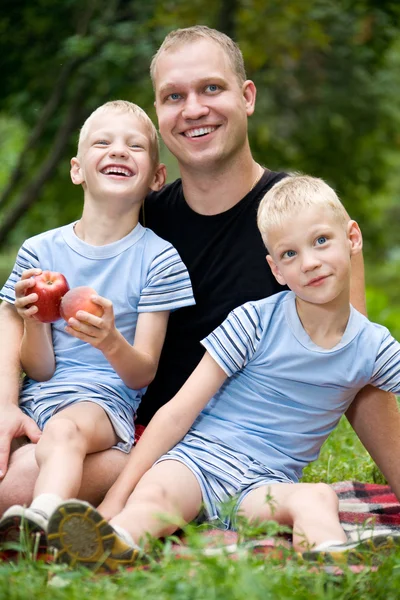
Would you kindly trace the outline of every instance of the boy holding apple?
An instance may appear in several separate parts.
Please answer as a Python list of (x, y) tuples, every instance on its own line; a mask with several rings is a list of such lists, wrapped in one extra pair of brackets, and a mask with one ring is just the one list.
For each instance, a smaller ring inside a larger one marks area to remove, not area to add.
[[(306, 176), (289, 176), (271, 188), (259, 204), (258, 225), (268, 251), (267, 260), (277, 281), (291, 289), (267, 298), (248, 302), (232, 311), (224, 322), (201, 342), (206, 350), (205, 356), (178, 393), (156, 413), (129, 459), (128, 464), (96, 511), (86, 502), (71, 499), (59, 505), (49, 521), (48, 543), (57, 548), (59, 559), (71, 564), (112, 571), (122, 565), (132, 564), (137, 557), (139, 541), (149, 534), (157, 537), (168, 535), (203, 512), (207, 519), (225, 528), (234, 527), (237, 513), (251, 520), (274, 520), (293, 529), (293, 547), (312, 558), (326, 551), (337, 558), (366, 547), (391, 548), (400, 538), (388, 539), (385, 530), (365, 531), (359, 540), (348, 542), (339, 521), (337, 496), (327, 484), (299, 483), (303, 468), (318, 457), (321, 446), (352, 402), (358, 391), (368, 384), (393, 392), (400, 392), (400, 345), (383, 326), (374, 324), (349, 304), (351, 258), (362, 250), (362, 237), (357, 223), (350, 219), (334, 191), (322, 180)], [(230, 499), (234, 499), (229, 515), (220, 505)]]
[[(114, 447), (128, 453), (134, 441), (134, 417), (144, 391), (155, 375), (165, 335), (169, 312), (194, 303), (189, 275), (175, 248), (137, 222), (142, 203), (149, 190), (159, 190), (165, 182), (165, 166), (159, 163), (158, 138), (154, 125), (144, 111), (130, 102), (115, 101), (106, 103), (91, 114), (81, 129), (77, 156), (71, 160), (71, 182), (84, 188), (83, 216), (75, 223), (46, 232), (25, 241), (18, 253), (14, 269), (0, 293), (0, 299), (15, 305), (24, 327), (20, 357), (25, 376), (20, 396), (20, 409), (35, 420), (43, 432), (36, 448), (36, 458), (40, 471), (34, 491), (34, 498), (30, 507), (12, 506), (4, 514), (0, 522), (0, 539), (4, 541), (14, 536), (23, 518), (31, 532), (46, 533), (48, 517), (63, 499), (76, 496), (80, 486), (85, 455)], [(32, 292), (37, 280), (44, 277), (60, 278), (62, 272), (72, 289), (89, 284), (97, 291), (89, 300), (102, 315), (97, 316), (84, 307), (66, 321), (58, 320), (50, 324), (38, 320), (38, 294)]]

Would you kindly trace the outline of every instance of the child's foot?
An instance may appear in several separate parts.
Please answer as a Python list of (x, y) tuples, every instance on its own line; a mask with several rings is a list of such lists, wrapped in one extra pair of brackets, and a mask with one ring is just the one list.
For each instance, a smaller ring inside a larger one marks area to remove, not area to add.
[(50, 518), (48, 526), (48, 546), (57, 549), (56, 561), (66, 563), (72, 566), (83, 566), (92, 570), (110, 572), (115, 571), (121, 566), (130, 566), (134, 564), (139, 553), (139, 549), (128, 544), (101, 515), (89, 503), (78, 500), (68, 500), (59, 505)]
[(302, 554), (303, 559), (332, 564), (347, 564), (352, 565), (361, 564), (365, 564), (369, 559), (376, 563), (376, 557), (387, 555), (391, 552), (400, 547), (400, 533), (396, 532), (389, 534), (380, 533), (377, 531), (369, 537), (353, 542), (349, 542), (321, 548), (322, 549), (315, 548)]
[(34, 549), (36, 553), (42, 553), (47, 551), (47, 540), (46, 538), (48, 519), (46, 514), (36, 509), (28, 508), (18, 505), (14, 505), (5, 511), (0, 521), (0, 545), (11, 543), (15, 544), (20, 542), (23, 546), (27, 545), (29, 550)]

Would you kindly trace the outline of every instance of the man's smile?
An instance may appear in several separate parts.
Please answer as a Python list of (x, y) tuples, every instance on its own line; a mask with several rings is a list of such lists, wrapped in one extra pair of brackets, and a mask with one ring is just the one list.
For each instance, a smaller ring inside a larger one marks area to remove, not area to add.
[(217, 129), (217, 126), (209, 126), (205, 127), (199, 127), (187, 130), (181, 133), (186, 137), (193, 138), (198, 137), (202, 137), (206, 135), (211, 133)]

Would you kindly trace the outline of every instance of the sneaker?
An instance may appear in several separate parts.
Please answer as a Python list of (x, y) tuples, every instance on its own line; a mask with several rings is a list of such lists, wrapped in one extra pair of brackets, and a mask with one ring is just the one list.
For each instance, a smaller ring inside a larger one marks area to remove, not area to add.
[(73, 567), (80, 566), (99, 572), (114, 572), (121, 566), (131, 566), (135, 563), (140, 550), (128, 544), (120, 537), (109, 523), (103, 518), (101, 514), (88, 503), (80, 500), (68, 500), (59, 505), (55, 512), (51, 515), (48, 526), (48, 545), (56, 550), (56, 561), (68, 564)]
[(21, 544), (22, 549), (34, 549), (35, 554), (47, 552), (47, 540), (46, 536), (47, 530), (48, 518), (46, 514), (36, 509), (28, 508), (18, 505), (14, 505), (5, 511), (0, 521), (0, 545), (11, 544)]
[(377, 562), (377, 557), (381, 557), (390, 553), (400, 547), (400, 532), (395, 532), (388, 534), (377, 531), (360, 540), (353, 542), (348, 542), (325, 548), (322, 550), (312, 550), (302, 553), (302, 558), (306, 560), (334, 564), (346, 564), (350, 565), (363, 564), (367, 563), (368, 557), (372, 559), (372, 563)]

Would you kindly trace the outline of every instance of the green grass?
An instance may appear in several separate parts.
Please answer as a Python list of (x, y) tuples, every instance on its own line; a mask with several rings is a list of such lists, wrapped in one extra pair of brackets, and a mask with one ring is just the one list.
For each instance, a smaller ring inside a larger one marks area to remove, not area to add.
[[(372, 558), (366, 555), (366, 567), (361, 573), (354, 573), (345, 567), (342, 574), (338, 575), (300, 561), (290, 552), (279, 559), (246, 551), (245, 543), (234, 559), (226, 554), (207, 556), (202, 552), (203, 540), (196, 527), (189, 527), (187, 532), (192, 558), (177, 559), (172, 551), (172, 541), (154, 543), (154, 561), (148, 568), (120, 572), (112, 576), (95, 575), (83, 570), (72, 571), (62, 565), (51, 565), (33, 561), (23, 556), (17, 563), (0, 563), (0, 599), (15, 600), (37, 599), (66, 600), (137, 600), (282, 600), (286, 599), (311, 600), (349, 599), (355, 597), (388, 600), (398, 600), (400, 585), (400, 550), (381, 560), (376, 572), (369, 566)], [(334, 433), (324, 445), (320, 458), (306, 469), (304, 481), (327, 481), (331, 483), (342, 480), (376, 481), (380, 474), (344, 418)], [(243, 525), (239, 538), (246, 540), (248, 536), (269, 534), (277, 529), (273, 523), (256, 532)]]

